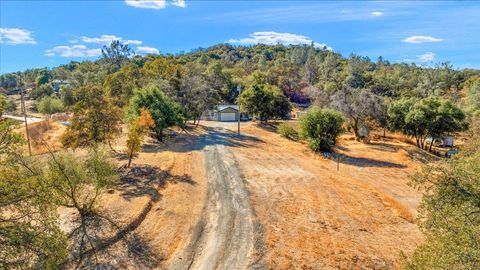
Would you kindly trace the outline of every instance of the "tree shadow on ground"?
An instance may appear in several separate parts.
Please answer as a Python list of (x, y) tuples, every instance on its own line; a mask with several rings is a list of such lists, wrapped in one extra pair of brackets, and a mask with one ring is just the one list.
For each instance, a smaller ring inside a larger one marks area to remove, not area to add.
[(395, 145), (379, 142), (371, 142), (367, 145), (370, 147), (376, 150), (388, 152), (395, 153), (393, 152), (398, 152), (401, 147), (402, 146)]
[[(354, 157), (343, 154), (340, 158), (339, 162), (342, 164), (345, 164), (360, 167), (376, 167), (397, 168), (406, 168), (406, 165), (394, 163), (392, 162), (384, 161), (368, 158), (358, 157)], [(336, 161), (336, 157), (332, 157), (331, 159)]]
[(235, 132), (224, 128), (198, 127), (203, 129), (204, 132), (199, 133), (195, 132), (187, 133), (181, 136), (174, 136), (169, 138), (164, 143), (151, 141), (144, 144), (141, 151), (148, 153), (157, 153), (162, 151), (183, 152), (188, 152), (197, 150), (201, 150), (211, 145), (222, 145), (230, 147), (251, 147), (251, 143), (258, 142), (265, 142), (262, 140), (253, 136), (242, 134), (240, 136)]
[(129, 201), (132, 198), (148, 195), (154, 202), (160, 200), (161, 196), (160, 190), (165, 187), (168, 182), (173, 183), (186, 183), (195, 186), (197, 183), (188, 175), (172, 175), (169, 170), (160, 170), (159, 168), (147, 165), (138, 165), (131, 168), (124, 167), (120, 168), (121, 176), (120, 182), (116, 188), (116, 190), (120, 192), (122, 197)]

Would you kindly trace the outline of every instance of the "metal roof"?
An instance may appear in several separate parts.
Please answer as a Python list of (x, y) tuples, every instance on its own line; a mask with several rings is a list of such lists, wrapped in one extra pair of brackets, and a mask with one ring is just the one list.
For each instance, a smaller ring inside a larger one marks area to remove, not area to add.
[(239, 105), (218, 105), (217, 108), (218, 111), (223, 111), (224, 109), (231, 108), (238, 111), (239, 109)]

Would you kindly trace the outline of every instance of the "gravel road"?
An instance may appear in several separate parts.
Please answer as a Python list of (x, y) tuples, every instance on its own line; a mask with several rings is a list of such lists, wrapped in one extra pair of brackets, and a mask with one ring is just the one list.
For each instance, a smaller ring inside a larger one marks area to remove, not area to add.
[(190, 243), (168, 267), (170, 269), (200, 269), (204, 270), (215, 269), (248, 269), (252, 263), (254, 250), (254, 234), (253, 217), (248, 195), (242, 179), (239, 174), (234, 156), (225, 145), (225, 135), (231, 136), (232, 132), (221, 129), (216, 129), (204, 139), (205, 147), (204, 154), (208, 180), (208, 191), (201, 219), (194, 229)]

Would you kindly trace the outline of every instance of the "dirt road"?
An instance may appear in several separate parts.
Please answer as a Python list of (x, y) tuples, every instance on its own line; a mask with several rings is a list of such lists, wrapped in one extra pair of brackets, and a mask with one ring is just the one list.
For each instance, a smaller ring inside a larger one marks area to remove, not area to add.
[(254, 247), (254, 230), (251, 206), (249, 202), (248, 194), (245, 189), (243, 181), (238, 172), (235, 158), (226, 146), (226, 140), (233, 134), (229, 131), (217, 128), (210, 131), (208, 136), (202, 139), (208, 183), (208, 190), (201, 219), (194, 230), (190, 243), (176, 258), (182, 258), (171, 263), (168, 269), (248, 269), (252, 267)]

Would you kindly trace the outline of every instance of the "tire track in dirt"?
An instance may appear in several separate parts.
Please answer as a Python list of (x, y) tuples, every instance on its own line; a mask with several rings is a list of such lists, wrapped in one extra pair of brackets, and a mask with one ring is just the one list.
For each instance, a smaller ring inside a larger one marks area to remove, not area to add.
[(246, 190), (242, 179), (239, 174), (235, 158), (225, 145), (224, 136), (228, 131), (215, 130), (204, 141), (204, 155), (208, 180), (208, 190), (201, 219), (192, 232), (190, 243), (180, 254), (180, 259), (171, 263), (168, 269), (248, 269), (253, 262), (254, 244), (255, 238), (254, 234), (253, 215), (249, 200), (249, 196)]

